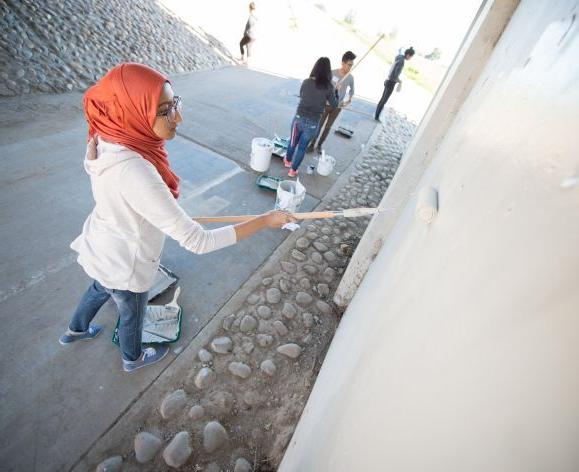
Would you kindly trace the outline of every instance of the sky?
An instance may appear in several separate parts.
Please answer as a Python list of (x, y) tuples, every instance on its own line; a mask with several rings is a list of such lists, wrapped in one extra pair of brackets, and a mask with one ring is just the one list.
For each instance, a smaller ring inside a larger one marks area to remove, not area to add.
[(327, 12), (338, 18), (343, 18), (351, 10), (355, 12), (355, 24), (358, 28), (370, 33), (389, 32), (395, 27), (398, 32), (397, 40), (401, 47), (413, 46), (427, 53), (436, 47), (443, 51), (443, 63), (449, 63), (463, 38), (465, 32), (472, 21), (481, 4), (481, 0), (329, 0), (310, 0), (315, 4), (323, 4)]

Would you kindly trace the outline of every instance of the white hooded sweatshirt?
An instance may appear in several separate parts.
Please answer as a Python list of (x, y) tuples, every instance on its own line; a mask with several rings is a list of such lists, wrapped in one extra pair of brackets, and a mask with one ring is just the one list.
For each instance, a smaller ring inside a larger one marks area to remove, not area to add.
[(178, 241), (185, 249), (198, 254), (210, 252), (236, 243), (236, 234), (232, 225), (213, 230), (204, 230), (201, 225), (193, 221), (178, 204), (154, 166), (137, 153), (121, 145), (106, 142), (99, 138), (95, 159), (89, 159), (89, 150), (84, 162), (85, 169), (90, 177), (95, 207), (84, 223), (82, 234), (71, 243), (71, 248), (79, 254), (78, 261), (88, 275), (109, 289), (128, 290), (134, 292), (144, 292), (150, 289), (158, 267), (166, 235)]

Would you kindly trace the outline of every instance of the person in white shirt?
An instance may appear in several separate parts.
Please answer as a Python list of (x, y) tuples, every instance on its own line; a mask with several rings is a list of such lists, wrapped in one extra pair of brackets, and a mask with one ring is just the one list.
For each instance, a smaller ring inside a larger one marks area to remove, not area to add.
[(229, 246), (265, 228), (278, 228), (295, 219), (289, 213), (272, 211), (240, 224), (209, 230), (192, 220), (178, 204), (179, 178), (171, 171), (164, 142), (175, 137), (177, 127), (183, 120), (180, 112), (181, 98), (174, 95), (170, 82), (159, 72), (141, 64), (125, 63), (112, 69), (96, 84), (87, 91), (84, 98), (84, 111), (89, 127), (89, 139), (84, 165), (90, 177), (95, 207), (84, 223), (82, 234), (70, 245), (78, 254), (78, 262), (93, 281), (77, 306), (66, 331), (58, 340), (64, 345), (96, 337), (102, 330), (101, 326), (90, 323), (103, 304), (112, 297), (119, 311), (119, 338), (124, 370), (128, 372), (160, 361), (168, 351), (168, 346), (141, 349), (142, 326), (148, 299), (147, 295), (157, 270), (166, 235), (178, 241), (186, 249), (199, 255)]

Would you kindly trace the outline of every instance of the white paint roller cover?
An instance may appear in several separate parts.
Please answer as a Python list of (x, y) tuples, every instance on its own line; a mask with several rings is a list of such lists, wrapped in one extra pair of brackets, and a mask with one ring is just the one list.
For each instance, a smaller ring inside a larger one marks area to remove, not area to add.
[(430, 224), (438, 213), (438, 193), (436, 189), (432, 187), (426, 187), (421, 189), (417, 197), (416, 210), (416, 217), (420, 220), (428, 224)]

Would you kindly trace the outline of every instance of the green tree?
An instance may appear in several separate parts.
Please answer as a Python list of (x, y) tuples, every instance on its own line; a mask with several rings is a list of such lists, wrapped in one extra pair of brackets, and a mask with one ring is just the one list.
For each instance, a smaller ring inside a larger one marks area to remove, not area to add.
[(435, 47), (432, 52), (426, 55), (425, 58), (433, 61), (438, 60), (441, 58), (442, 52), (439, 48)]
[(352, 26), (353, 26), (355, 22), (355, 18), (356, 14), (354, 10), (350, 9), (344, 18), (344, 22)]

